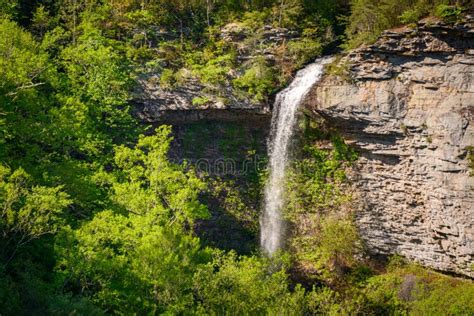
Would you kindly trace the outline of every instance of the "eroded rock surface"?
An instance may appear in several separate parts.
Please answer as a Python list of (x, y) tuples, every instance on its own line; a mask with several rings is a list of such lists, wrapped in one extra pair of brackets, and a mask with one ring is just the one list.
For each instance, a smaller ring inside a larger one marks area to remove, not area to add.
[[(270, 115), (269, 105), (265, 103), (259, 104), (247, 99), (239, 100), (234, 96), (230, 87), (220, 91), (221, 94), (224, 93), (226, 97), (217, 97), (210, 92), (205, 92), (207, 87), (195, 80), (189, 80), (185, 86), (169, 89), (165, 89), (155, 82), (159, 81), (158, 75), (153, 81), (153, 77), (147, 77), (139, 80), (140, 86), (140, 90), (134, 101), (136, 105), (135, 109), (137, 117), (144, 121), (151, 122), (161, 121), (174, 122), (189, 122), (204, 119), (231, 120), (237, 119), (244, 120), (249, 116), (251, 117), (257, 115), (266, 116)], [(207, 101), (203, 104), (197, 105), (193, 104), (196, 98), (206, 98)]]
[[(144, 121), (152, 122), (159, 121), (186, 122), (204, 119), (233, 120), (245, 120), (249, 117), (257, 115), (269, 117), (271, 113), (270, 108), (271, 100), (257, 102), (252, 96), (236, 93), (229, 82), (239, 75), (237, 68), (231, 70), (227, 75), (229, 81), (218, 86), (201, 82), (194, 76), (190, 70), (185, 70), (182, 75), (185, 82), (173, 87), (164, 87), (160, 85), (160, 73), (144, 73), (138, 80), (139, 85), (134, 98), (136, 106), (136, 115)], [(271, 65), (276, 62), (278, 48), (282, 43), (298, 37), (298, 33), (292, 30), (265, 25), (256, 32), (248, 27), (241, 23), (230, 23), (221, 29), (220, 38), (236, 49), (237, 53), (237, 64), (242, 66), (258, 57), (262, 57)]]
[(338, 128), (360, 152), (360, 158), (352, 179), (357, 193), (355, 198), (358, 202), (356, 213), (356, 221), (369, 250), (377, 254), (400, 254), (435, 269), (474, 277), (474, 180), (472, 167), (474, 156), (474, 16), (468, 16), (464, 22), (454, 26), (450, 26), (438, 21), (423, 21), (414, 29), (401, 29), (385, 32), (375, 44), (357, 49), (343, 58), (340, 63), (341, 67), (345, 67), (349, 78), (329, 75), (313, 89), (309, 102), (312, 110)]

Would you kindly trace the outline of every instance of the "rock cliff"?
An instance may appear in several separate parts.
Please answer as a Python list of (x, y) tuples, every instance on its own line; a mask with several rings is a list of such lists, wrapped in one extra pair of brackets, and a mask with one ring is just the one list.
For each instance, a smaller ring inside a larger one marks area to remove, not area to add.
[(413, 28), (403, 28), (387, 31), (372, 45), (359, 48), (347, 54), (332, 69), (334, 74), (329, 74), (312, 90), (308, 105), (311, 110), (335, 127), (359, 150), (360, 157), (352, 176), (355, 191), (354, 198), (357, 202), (356, 221), (368, 250), (376, 254), (400, 254), (435, 269), (474, 277), (474, 124), (474, 16), (467, 16), (463, 23), (451, 25), (432, 19), (423, 20)]
[[(229, 82), (219, 86), (207, 83), (203, 83), (193, 75), (192, 71), (185, 69), (186, 83), (170, 88), (159, 85), (161, 73), (142, 74), (138, 81), (139, 85), (134, 99), (137, 116), (144, 121), (190, 122), (204, 119), (227, 120), (238, 120), (242, 121), (259, 116), (268, 118), (271, 113), (270, 108), (271, 100), (257, 102), (249, 96), (245, 96), (241, 93), (237, 93)], [(234, 68), (226, 75), (230, 81), (236, 78), (242, 70), (241, 68), (258, 57), (262, 57), (271, 65), (275, 65), (279, 49), (282, 44), (294, 39), (298, 39), (298, 33), (293, 30), (265, 25), (257, 30), (253, 30), (241, 23), (231, 23), (220, 29), (220, 39), (230, 46), (234, 48), (237, 54)], [(196, 104), (195, 99), (206, 100), (200, 104)]]

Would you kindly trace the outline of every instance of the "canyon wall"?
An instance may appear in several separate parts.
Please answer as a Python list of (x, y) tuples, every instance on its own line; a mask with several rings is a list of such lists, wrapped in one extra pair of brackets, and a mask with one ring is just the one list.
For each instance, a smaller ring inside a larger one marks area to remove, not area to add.
[[(330, 72), (310, 93), (307, 103), (309, 109), (339, 131), (359, 152), (359, 159), (351, 175), (354, 191), (353, 197), (357, 224), (368, 251), (377, 255), (400, 254), (434, 269), (474, 277), (474, 128), (472, 121), (474, 114), (474, 17), (468, 15), (462, 23), (449, 25), (435, 19), (427, 19), (414, 26), (386, 31), (376, 43), (349, 52), (330, 68)], [(146, 122), (177, 124), (171, 157), (178, 160), (184, 158), (192, 162), (198, 158), (214, 159), (228, 156), (207, 143), (200, 145), (198, 139), (205, 143), (210, 139), (222, 145), (229, 141), (222, 140), (222, 131), (207, 132), (203, 125), (213, 126), (215, 122), (230, 121), (223, 125), (230, 124), (248, 136), (256, 135), (255, 130), (246, 130), (245, 125), (268, 132), (271, 102), (255, 103), (248, 100), (237, 100), (230, 88), (222, 92), (224, 97), (215, 97), (212, 89), (192, 80), (183, 86), (165, 90), (158, 85), (159, 77), (143, 77), (135, 100), (138, 117)], [(263, 40), (273, 45), (292, 38), (293, 33), (266, 27)], [(242, 31), (231, 24), (221, 32), (224, 40), (241, 44)], [(193, 105), (193, 99), (204, 95), (210, 101), (200, 106)], [(201, 225), (204, 232), (212, 232), (215, 224)], [(186, 136), (191, 127), (196, 124), (195, 138)], [(222, 221), (220, 213), (215, 210), (212, 222)], [(241, 53), (240, 57), (244, 61), (253, 57), (250, 53)], [(269, 50), (264, 57), (269, 60), (276, 58)], [(265, 137), (259, 137), (257, 142), (264, 147)], [(186, 139), (190, 144), (191, 152), (186, 151)], [(236, 157), (249, 148), (243, 147)], [(204, 147), (202, 152), (195, 148)], [(232, 143), (232, 147), (242, 147)]]
[(425, 19), (412, 28), (403, 28), (387, 31), (372, 45), (362, 47), (349, 53), (330, 69), (330, 73), (312, 91), (308, 103), (310, 109), (340, 131), (350, 143), (358, 149), (360, 157), (351, 178), (355, 189), (354, 200), (356, 219), (360, 234), (370, 252), (383, 255), (400, 254), (431, 268), (474, 277), (474, 127), (472, 122), (474, 114), (474, 16), (467, 16), (463, 22), (453, 26), (434, 19)]

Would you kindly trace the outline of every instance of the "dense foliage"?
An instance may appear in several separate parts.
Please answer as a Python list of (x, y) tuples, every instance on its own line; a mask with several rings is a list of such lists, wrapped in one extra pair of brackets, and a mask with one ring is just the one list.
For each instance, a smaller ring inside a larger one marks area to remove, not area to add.
[(433, 15), (442, 18), (449, 22), (454, 22), (461, 17), (461, 12), (473, 6), (472, 0), (459, 1), (439, 0), (401, 0), (397, 1), (387, 0), (355, 0), (351, 2), (351, 13), (347, 19), (347, 24), (346, 35), (348, 40), (344, 47), (353, 48), (363, 43), (374, 41), (380, 34), (383, 30), (405, 24), (414, 23), (429, 15)]
[(301, 139), (297, 147), (302, 148), (301, 158), (295, 161), (288, 175), (287, 188), (288, 201), (285, 216), (291, 224), (290, 248), (299, 269), (309, 277), (322, 277), (326, 280), (335, 282), (344, 275), (344, 271), (356, 264), (354, 258), (362, 253), (361, 245), (352, 218), (351, 207), (347, 205), (352, 198), (345, 188), (347, 178), (346, 171), (357, 158), (357, 154), (334, 132), (326, 129), (324, 125), (304, 116), (301, 123)]
[[(252, 236), (258, 235), (258, 211), (262, 174), (249, 173), (246, 185), (238, 187), (234, 180), (201, 177), (188, 165), (168, 161), (171, 129), (165, 126), (147, 130), (132, 117), (131, 101), (139, 78), (158, 78), (156, 85), (169, 90), (198, 80), (204, 92), (192, 101), (197, 108), (215, 97), (227, 103), (226, 87), (232, 87), (236, 99), (264, 102), (290, 79), (295, 70), (322, 53), (327, 45), (344, 41), (352, 46), (372, 39), (384, 28), (414, 21), (431, 13), (454, 22), (470, 1), (276, 0), (173, 0), (140, 1), (50, 0), (0, 0), (0, 315), (45, 314), (92, 315), (111, 314), (354, 314), (359, 313), (474, 314), (474, 287), (471, 282), (450, 278), (394, 260), (385, 274), (369, 267), (349, 212), (341, 211), (351, 199), (344, 190), (345, 172), (356, 157), (338, 136), (314, 127), (307, 128), (304, 158), (289, 180), (288, 219), (298, 233), (291, 237), (290, 253), (269, 260), (234, 242), (213, 242), (197, 236), (196, 226), (211, 216), (209, 208), (213, 199)], [(274, 47), (264, 41), (265, 26), (293, 30), (297, 36)], [(226, 156), (235, 155), (241, 141), (238, 126), (232, 126), (218, 144)], [(247, 36), (239, 43), (225, 42), (220, 36), (220, 29), (232, 23)], [(199, 129), (182, 145), (197, 148), (214, 136)], [(239, 49), (245, 49), (255, 58), (242, 62)], [(333, 144), (329, 152), (317, 148), (317, 141)], [(269, 60), (264, 54), (269, 48), (276, 58)], [(305, 287), (296, 281), (303, 270)], [(233, 236), (224, 235), (219, 238), (230, 240)], [(248, 156), (256, 155), (249, 147)]]

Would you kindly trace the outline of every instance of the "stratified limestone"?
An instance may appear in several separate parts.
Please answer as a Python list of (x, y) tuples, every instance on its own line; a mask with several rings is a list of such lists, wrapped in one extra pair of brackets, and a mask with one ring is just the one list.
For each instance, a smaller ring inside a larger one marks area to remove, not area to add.
[(357, 194), (356, 222), (369, 251), (378, 254), (400, 254), (431, 268), (474, 277), (474, 180), (471, 160), (474, 156), (474, 18), (468, 15), (465, 22), (452, 26), (436, 21), (423, 21), (414, 29), (405, 28), (387, 32), (373, 45), (352, 51), (341, 60), (341, 65), (347, 69), (348, 78), (329, 75), (313, 89), (309, 102), (311, 110), (324, 118), (344, 134), (360, 152), (360, 159), (352, 178)]
[[(165, 121), (170, 122), (189, 122), (204, 119), (227, 120), (238, 120), (243, 121), (256, 116), (267, 118), (271, 116), (270, 103), (265, 101), (259, 102), (252, 100), (252, 96), (236, 93), (230, 82), (239, 75), (238, 66), (227, 73), (227, 82), (220, 85), (202, 83), (194, 76), (190, 70), (182, 69), (183, 83), (170, 87), (163, 87), (160, 83), (160, 73), (154, 73), (142, 74), (138, 80), (138, 87), (133, 101), (136, 105), (136, 114), (141, 120), (151, 122)], [(230, 23), (222, 28), (220, 38), (236, 49), (237, 53), (236, 63), (241, 66), (260, 56), (264, 58), (271, 64), (275, 64), (278, 47), (284, 42), (298, 37), (297, 32), (283, 28), (278, 28), (267, 25), (258, 30), (257, 34), (248, 27), (241, 23)], [(199, 98), (201, 102), (196, 102)]]

